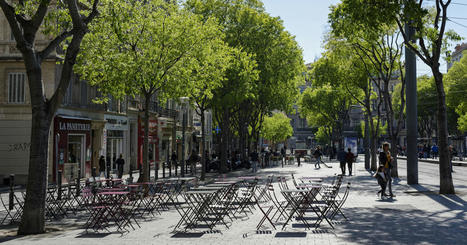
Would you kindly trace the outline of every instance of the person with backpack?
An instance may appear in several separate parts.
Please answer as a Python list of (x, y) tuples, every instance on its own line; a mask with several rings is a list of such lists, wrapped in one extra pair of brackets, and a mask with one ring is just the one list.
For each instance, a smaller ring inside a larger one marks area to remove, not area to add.
[(389, 196), (394, 197), (395, 197), (392, 192), (392, 186), (391, 184), (392, 180), (391, 175), (391, 171), (393, 167), (392, 163), (392, 159), (391, 155), (390, 150), (389, 151), (390, 146), (388, 142), (384, 142), (386, 143), (383, 143), (383, 151), (380, 153), (379, 158), (380, 165), (384, 166), (384, 168), (387, 180), (387, 185), (389, 192)]
[(355, 155), (351, 152), (351, 148), (348, 148), (348, 152), (346, 154), (346, 160), (348, 167), (349, 172), (349, 176), (352, 176), (352, 165), (355, 160)]

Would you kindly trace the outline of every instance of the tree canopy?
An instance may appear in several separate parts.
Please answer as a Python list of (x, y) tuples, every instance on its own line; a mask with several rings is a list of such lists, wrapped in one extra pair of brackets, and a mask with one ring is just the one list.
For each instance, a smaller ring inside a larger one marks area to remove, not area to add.
[(272, 116), (265, 117), (263, 126), (261, 134), (264, 138), (270, 140), (274, 143), (276, 143), (284, 141), (291, 137), (293, 133), (293, 129), (290, 123), (290, 119), (283, 113), (278, 112), (273, 114)]

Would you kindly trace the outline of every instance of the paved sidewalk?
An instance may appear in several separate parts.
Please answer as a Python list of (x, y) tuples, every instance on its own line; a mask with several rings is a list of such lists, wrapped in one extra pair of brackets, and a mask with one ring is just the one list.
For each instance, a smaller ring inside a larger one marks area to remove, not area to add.
[[(436, 165), (424, 163), (420, 163), (420, 185), (408, 186), (405, 181), (405, 161), (401, 160), (399, 172), (401, 178), (392, 185), (397, 198), (381, 200), (375, 195), (379, 188), (376, 182), (367, 171), (363, 169), (363, 160), (355, 164), (354, 176), (346, 177), (345, 182), (352, 182), (351, 194), (343, 210), (351, 222), (337, 222), (335, 231), (326, 226), (319, 229), (306, 230), (300, 226), (288, 226), (286, 231), (267, 229), (259, 235), (254, 228), (261, 218), (260, 210), (255, 210), (254, 214), (240, 220), (235, 220), (229, 229), (222, 227), (212, 233), (198, 232), (173, 234), (171, 231), (180, 218), (175, 210), (166, 211), (156, 217), (140, 222), (141, 227), (122, 235), (118, 233), (106, 234), (86, 234), (82, 228), (82, 220), (69, 219), (59, 223), (49, 225), (50, 233), (24, 237), (4, 237), (15, 232), (8, 229), (0, 230), (0, 242), (7, 244), (123, 244), (254, 244), (412, 244), (464, 244), (467, 237), (467, 178), (465, 174), (467, 168), (455, 166), (454, 180), (458, 195), (436, 195), (438, 179)], [(290, 166), (261, 169), (257, 175), (285, 174), (289, 175), (293, 173), (298, 176), (321, 176), (328, 182), (333, 175), (340, 172), (337, 163), (330, 163), (331, 168), (314, 169), (314, 164), (304, 163), (302, 167)], [(243, 173), (234, 171), (233, 175), (238, 175)]]

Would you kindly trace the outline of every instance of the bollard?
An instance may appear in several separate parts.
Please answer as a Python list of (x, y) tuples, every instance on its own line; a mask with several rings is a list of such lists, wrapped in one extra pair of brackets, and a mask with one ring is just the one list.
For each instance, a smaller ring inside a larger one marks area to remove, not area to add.
[(81, 171), (79, 167), (78, 170), (78, 176), (77, 181), (76, 185), (77, 183), (76, 190), (76, 196), (79, 196), (80, 194), (80, 190), (81, 192), (80, 187), (81, 175)]
[(175, 160), (175, 176), (177, 176), (178, 172), (178, 165), (179, 165)]
[(173, 176), (172, 175), (172, 161), (170, 161), (168, 166), (169, 170), (169, 177)]
[(106, 178), (110, 178), (110, 166), (107, 166), (106, 171)]
[(130, 168), (129, 176), (132, 180), (133, 178), (132, 174), (133, 170), (133, 167), (130, 163), (129, 169)]
[(58, 200), (61, 200), (62, 194), (62, 170), (58, 170), (57, 177), (58, 194)]
[(165, 168), (167, 163), (165, 162), (163, 162), (162, 165), (163, 165), (162, 172), (162, 177), (165, 178)]
[(14, 174), (10, 174), (10, 185), (9, 202), (9, 210), (13, 210), (14, 206)]
[(155, 176), (154, 181), (156, 182), (158, 178), (158, 172), (159, 166), (159, 162), (155, 162), (155, 170), (154, 168), (155, 172)]
[(98, 168), (94, 167), (92, 169), (92, 176), (94, 180), (97, 175), (96, 174), (97, 169)]

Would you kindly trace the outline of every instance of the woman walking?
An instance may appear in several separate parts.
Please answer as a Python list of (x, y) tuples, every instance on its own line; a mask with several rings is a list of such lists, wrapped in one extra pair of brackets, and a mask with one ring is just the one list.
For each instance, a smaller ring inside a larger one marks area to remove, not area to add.
[(392, 163), (392, 159), (390, 151), (390, 146), (388, 142), (384, 142), (386, 143), (383, 143), (383, 150), (380, 154), (379, 157), (380, 165), (384, 166), (384, 170), (387, 178), (387, 187), (389, 191), (389, 196), (394, 197), (395, 197), (392, 192), (392, 184), (391, 170), (393, 167)]

